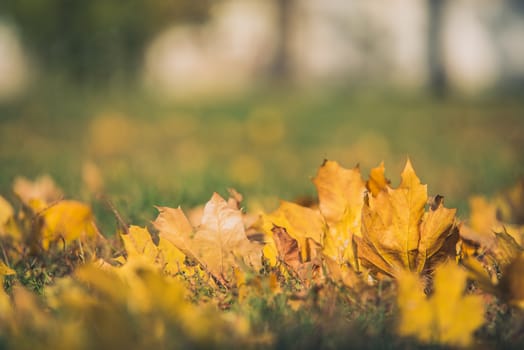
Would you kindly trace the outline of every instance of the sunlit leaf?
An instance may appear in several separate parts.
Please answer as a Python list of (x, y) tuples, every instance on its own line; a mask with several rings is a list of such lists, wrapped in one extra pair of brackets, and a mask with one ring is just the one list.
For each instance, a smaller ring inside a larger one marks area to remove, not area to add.
[(310, 238), (319, 244), (322, 242), (322, 237), (325, 231), (325, 223), (320, 213), (316, 210), (298, 205), (294, 203), (286, 201), (281, 201), (279, 208), (269, 215), (263, 215), (263, 230), (268, 235), (272, 235), (273, 226), (283, 227), (290, 236), (297, 241), (300, 248), (300, 253), (303, 260), (308, 260), (311, 254), (306, 243), (307, 238)]
[(160, 208), (160, 213), (154, 223), (155, 227), (160, 231), (160, 235), (172, 243), (187, 255), (194, 258), (208, 270), (218, 281), (225, 283), (232, 278), (233, 267), (238, 267), (236, 259), (241, 259), (255, 268), (260, 268), (262, 247), (249, 241), (246, 236), (241, 210), (231, 208), (224, 199), (215, 193), (205, 207), (203, 212), (201, 224), (194, 230), (181, 209)]
[(384, 191), (390, 183), (388, 179), (386, 179), (385, 174), (385, 167), (382, 161), (379, 166), (375, 168), (371, 169), (369, 179), (366, 184), (367, 189), (370, 191), (373, 196), (377, 196), (380, 191)]
[[(445, 209), (441, 202), (425, 211), (425, 206), (428, 200), (426, 185), (422, 185), (411, 164), (409, 159), (401, 175), (402, 179), (400, 186), (395, 190), (388, 186), (377, 192), (376, 196), (368, 196), (362, 212), (362, 237), (353, 237), (357, 243), (359, 258), (388, 274), (394, 276), (402, 269), (420, 272), (431, 265), (429, 260), (433, 258), (432, 264), (445, 259), (446, 255), (454, 253), (453, 243), (457, 238), (455, 227), (455, 209)], [(448, 240), (454, 240), (451, 244)]]
[(324, 249), (324, 254), (334, 259), (340, 263), (348, 262), (357, 268), (354, 251), (353, 242), (353, 236), (361, 236), (361, 214), (366, 188), (358, 167), (353, 169), (346, 169), (342, 167), (336, 162), (326, 160), (318, 171), (317, 175), (313, 180), (318, 192), (320, 210), (328, 226), (328, 230), (323, 241)]
[(51, 243), (61, 238), (67, 243), (71, 242), (77, 239), (84, 239), (96, 237), (98, 232), (91, 209), (88, 205), (77, 201), (69, 200), (63, 200), (45, 209), (41, 214), (44, 220), (42, 231), (42, 245), (44, 249), (47, 249)]
[(139, 257), (144, 257), (148, 261), (153, 264), (155, 263), (158, 255), (158, 250), (156, 246), (153, 242), (150, 234), (147, 229), (136, 226), (130, 225), (128, 234), (121, 234), (120, 236), (122, 240), (129, 259)]

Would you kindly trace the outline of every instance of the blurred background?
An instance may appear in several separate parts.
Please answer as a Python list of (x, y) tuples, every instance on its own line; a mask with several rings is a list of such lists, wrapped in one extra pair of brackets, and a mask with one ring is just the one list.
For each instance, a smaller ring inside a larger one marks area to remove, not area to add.
[(14, 177), (50, 174), (69, 196), (97, 202), (95, 193), (105, 193), (132, 222), (143, 225), (155, 215), (154, 205), (191, 206), (206, 200), (214, 190), (224, 194), (229, 186), (244, 193), (248, 208), (274, 208), (277, 197), (292, 200), (316, 195), (311, 180), (324, 158), (337, 160), (348, 168), (359, 164), (366, 178), (370, 168), (385, 160), (387, 174), (395, 186), (408, 155), (431, 194), (444, 194), (448, 206), (458, 206), (462, 215), (467, 215), (467, 197), (475, 193), (491, 194), (511, 185), (524, 174), (524, 2), (517, 0), (494, 1), (488, 0), (211, 0), (126, 0), (2, 0), (0, 7), (0, 193), (10, 197)]

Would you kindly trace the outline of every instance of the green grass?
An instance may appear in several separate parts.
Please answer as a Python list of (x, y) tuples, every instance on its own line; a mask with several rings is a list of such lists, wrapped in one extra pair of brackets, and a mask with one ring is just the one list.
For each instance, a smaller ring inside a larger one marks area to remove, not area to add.
[[(476, 193), (490, 195), (511, 185), (524, 174), (524, 134), (524, 102), (516, 98), (495, 97), (472, 100), (455, 98), (437, 100), (421, 95), (388, 94), (346, 90), (308, 92), (283, 90), (259, 91), (229, 99), (198, 99), (166, 103), (140, 92), (85, 91), (59, 86), (36, 91), (16, 103), (0, 107), (0, 193), (14, 203), (11, 187), (16, 176), (34, 177), (50, 173), (68, 197), (90, 202), (104, 234), (111, 236), (116, 230), (114, 215), (106, 203), (91, 193), (83, 180), (82, 167), (88, 161), (98, 166), (104, 182), (104, 194), (128, 223), (147, 226), (156, 215), (155, 205), (182, 206), (186, 209), (204, 203), (215, 190), (225, 195), (228, 187), (235, 187), (245, 195), (247, 210), (273, 209), (280, 198), (290, 200), (316, 196), (311, 180), (324, 158), (337, 160), (348, 168), (359, 163), (365, 179), (371, 167), (385, 161), (387, 174), (396, 186), (406, 158), (410, 157), (420, 178), (428, 185), (430, 194), (444, 194), (447, 207), (459, 206), (459, 217), (467, 217), (467, 197)], [(206, 304), (213, 298), (223, 312), (248, 317), (254, 333), (262, 338), (251, 347), (283, 349), (326, 349), (343, 348), (376, 349), (436, 349), (396, 335), (397, 314), (394, 285), (388, 282), (361, 294), (329, 282), (320, 288), (307, 289), (301, 300), (303, 306), (296, 311), (287, 304), (296, 291), (292, 281), (285, 285), (283, 295), (252, 287), (245, 302), (238, 302), (234, 291), (214, 290), (196, 281), (193, 302)], [(5, 278), (7, 290), (19, 283), (42, 296), (45, 285), (53, 285), (57, 278), (71, 273), (72, 265), (80, 263), (64, 249), (30, 259), (27, 255), (14, 267), (18, 275)], [(493, 301), (489, 307), (486, 325), (480, 330), (482, 346), (496, 348), (520, 347), (522, 343), (519, 326), (522, 322), (522, 312)], [(115, 308), (102, 315), (120, 317), (123, 338), (132, 343), (143, 338), (143, 329), (149, 329), (152, 323)], [(45, 346), (38, 337), (3, 338), (0, 334), (0, 348), (13, 344)], [(174, 323), (168, 331), (170, 343), (191, 346), (191, 342)], [(49, 322), (50, 334), (40, 335), (43, 340), (61, 340), (62, 329)], [(69, 315), (58, 313), (49, 315), (67, 325)], [(98, 334), (98, 323), (85, 323), (95, 327), (84, 334)], [(86, 344), (97, 344), (105, 339), (93, 337)], [(263, 339), (264, 334), (271, 334), (271, 342)], [(19, 334), (32, 334), (30, 327)], [(224, 347), (229, 348), (230, 339), (226, 339)]]
[(154, 205), (181, 205), (187, 208), (205, 202), (215, 190), (223, 194), (232, 186), (244, 194), (247, 208), (274, 209), (278, 198), (293, 200), (304, 196), (315, 197), (315, 192), (311, 179), (324, 158), (336, 160), (348, 168), (360, 164), (364, 176), (384, 159), (387, 176), (397, 185), (400, 171), (409, 155), (420, 178), (429, 185), (429, 194), (444, 194), (447, 206), (459, 207), (459, 217), (467, 217), (467, 196), (477, 193), (490, 195), (511, 185), (524, 173), (524, 155), (521, 151), (524, 141), (524, 102), (516, 98), (495, 97), (472, 100), (455, 98), (436, 100), (423, 95), (389, 94), (352, 90), (318, 91), (310, 92), (279, 89), (251, 92), (239, 97), (226, 99), (198, 99), (166, 103), (142, 92), (89, 91), (61, 86), (53, 86), (31, 92), (26, 98), (8, 106), (0, 106), (0, 194), (9, 197), (13, 178), (22, 175), (31, 178), (48, 172), (69, 197), (92, 201), (98, 218), (111, 231), (112, 214), (84, 188), (81, 166), (88, 160), (98, 166), (105, 182), (104, 192), (128, 221), (142, 226), (155, 217)]

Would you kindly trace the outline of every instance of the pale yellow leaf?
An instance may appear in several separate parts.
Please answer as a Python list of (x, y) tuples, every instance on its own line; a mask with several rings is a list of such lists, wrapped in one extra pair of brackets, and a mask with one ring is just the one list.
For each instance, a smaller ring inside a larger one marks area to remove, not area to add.
[(153, 224), (160, 231), (160, 235), (172, 243), (183, 252), (197, 261), (220, 282), (226, 284), (232, 278), (233, 268), (238, 267), (237, 258), (258, 270), (261, 266), (262, 247), (249, 241), (246, 235), (241, 211), (230, 206), (222, 197), (215, 193), (205, 206), (202, 216), (201, 224), (194, 230), (180, 208), (176, 209), (161, 207), (159, 215)]
[(160, 212), (153, 224), (157, 230), (159, 230), (159, 235), (173, 244), (185, 254), (192, 258), (197, 259), (192, 250), (191, 242), (194, 235), (193, 228), (191, 224), (180, 207), (175, 209), (167, 207), (156, 207)]

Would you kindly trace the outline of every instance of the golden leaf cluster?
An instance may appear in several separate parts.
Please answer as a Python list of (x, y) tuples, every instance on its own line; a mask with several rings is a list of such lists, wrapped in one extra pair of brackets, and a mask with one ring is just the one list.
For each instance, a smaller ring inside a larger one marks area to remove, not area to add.
[(346, 169), (334, 161), (324, 161), (313, 181), (319, 200), (308, 207), (284, 200), (274, 212), (257, 215), (246, 213), (241, 206), (242, 196), (232, 189), (227, 200), (215, 192), (205, 205), (190, 211), (164, 206), (148, 227), (125, 225), (112, 235), (100, 232), (90, 204), (67, 198), (48, 176), (34, 181), (18, 178), (13, 185), (13, 201), (0, 196), (0, 276), (6, 288), (0, 288), (0, 340), (15, 348), (163, 348), (248, 347), (280, 345), (279, 341), (268, 329), (275, 325), (256, 323), (275, 312), (287, 315), (302, 315), (317, 311), (325, 318), (334, 317), (345, 305), (364, 314), (367, 306), (383, 303), (391, 310), (398, 310), (398, 316), (391, 316), (396, 323), (395, 334), (417, 342), (457, 347), (469, 347), (476, 341), (475, 332), (486, 323), (486, 301), (494, 297), (509, 307), (524, 308), (524, 254), (522, 250), (522, 212), (524, 191), (520, 185), (493, 201), (473, 196), (469, 220), (461, 221), (456, 217), (456, 210), (445, 208), (442, 195), (431, 197), (408, 160), (401, 174), (400, 184), (394, 188), (386, 177), (384, 163), (373, 169), (365, 180), (359, 168)]

